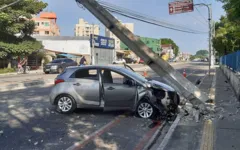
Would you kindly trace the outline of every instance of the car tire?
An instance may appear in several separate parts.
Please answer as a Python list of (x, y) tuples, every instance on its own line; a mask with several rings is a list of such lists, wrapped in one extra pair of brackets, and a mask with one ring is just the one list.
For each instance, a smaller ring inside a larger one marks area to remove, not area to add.
[(76, 102), (72, 96), (65, 94), (58, 96), (56, 100), (57, 110), (57, 112), (65, 114), (69, 114), (73, 112), (77, 107)]
[(136, 113), (138, 117), (146, 119), (152, 119), (156, 116), (156, 112), (157, 112), (155, 107), (147, 100), (141, 100), (138, 104), (136, 109)]
[(45, 74), (49, 74), (49, 72), (44, 72)]
[(60, 66), (57, 70), (57, 71), (59, 74), (63, 72), (63, 70)]

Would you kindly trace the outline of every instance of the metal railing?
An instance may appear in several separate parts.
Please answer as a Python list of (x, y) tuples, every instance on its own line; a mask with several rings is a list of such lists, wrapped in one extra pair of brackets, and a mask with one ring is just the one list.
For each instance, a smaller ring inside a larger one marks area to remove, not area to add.
[(229, 68), (236, 72), (240, 72), (240, 51), (238, 51), (233, 53), (220, 57), (220, 63), (221, 65), (225, 65)]

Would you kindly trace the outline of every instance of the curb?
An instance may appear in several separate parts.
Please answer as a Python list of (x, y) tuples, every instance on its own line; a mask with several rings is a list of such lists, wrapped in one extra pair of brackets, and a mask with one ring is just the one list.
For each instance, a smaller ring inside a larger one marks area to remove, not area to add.
[[(0, 74), (0, 76), (14, 75), (22, 75), (17, 73), (18, 72), (11, 72), (13, 73), (8, 73)], [(37, 71), (31, 71), (28, 73), (26, 74), (38, 74), (43, 73), (42, 69), (41, 71), (39, 70), (35, 70)]]
[(14, 84), (10, 84), (6, 86), (2, 86), (2, 88), (0, 85), (0, 92), (3, 92), (17, 90), (24, 89), (32, 87), (42, 87), (50, 85), (54, 85), (52, 84), (54, 83), (52, 79), (48, 79), (46, 80), (40, 80), (27, 83), (20, 83)]

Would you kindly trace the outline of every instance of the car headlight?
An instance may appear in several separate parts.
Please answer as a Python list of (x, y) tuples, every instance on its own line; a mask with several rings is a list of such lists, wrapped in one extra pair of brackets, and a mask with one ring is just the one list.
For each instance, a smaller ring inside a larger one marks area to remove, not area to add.
[(51, 66), (51, 69), (57, 69), (58, 66), (56, 64), (55, 66)]

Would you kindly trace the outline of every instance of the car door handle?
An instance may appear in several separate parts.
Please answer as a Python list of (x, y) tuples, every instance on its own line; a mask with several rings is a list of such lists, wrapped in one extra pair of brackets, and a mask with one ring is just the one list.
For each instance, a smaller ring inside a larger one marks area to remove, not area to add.
[(110, 87), (108, 88), (106, 89), (108, 90), (114, 90), (116, 88)]
[(82, 85), (80, 83), (76, 83), (72, 85), (78, 86)]

